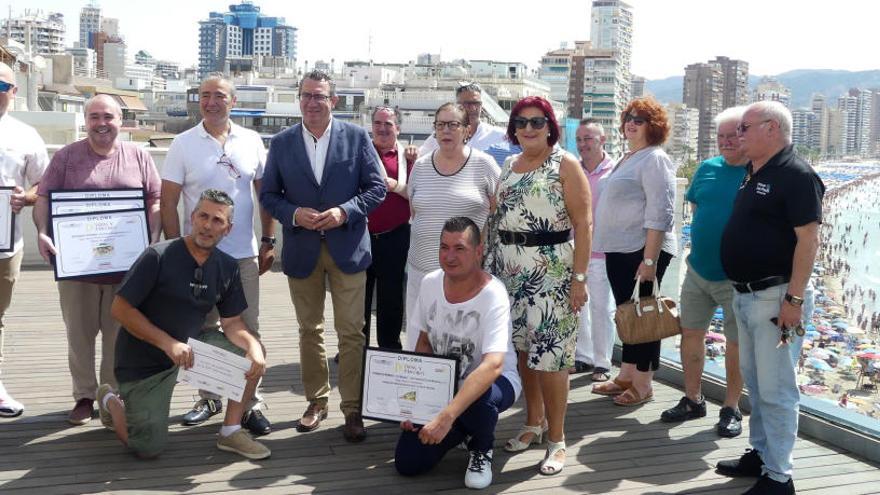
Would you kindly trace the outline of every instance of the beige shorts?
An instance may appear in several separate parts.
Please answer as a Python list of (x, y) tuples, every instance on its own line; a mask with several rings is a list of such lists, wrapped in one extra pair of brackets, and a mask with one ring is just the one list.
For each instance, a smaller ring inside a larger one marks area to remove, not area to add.
[(707, 331), (717, 307), (722, 307), (724, 315), (723, 332), (727, 340), (734, 343), (738, 342), (738, 329), (732, 306), (734, 288), (729, 280), (717, 281), (710, 281), (703, 278), (688, 264), (686, 274), (682, 286), (679, 300), (681, 324), (682, 328), (691, 329), (701, 329)]

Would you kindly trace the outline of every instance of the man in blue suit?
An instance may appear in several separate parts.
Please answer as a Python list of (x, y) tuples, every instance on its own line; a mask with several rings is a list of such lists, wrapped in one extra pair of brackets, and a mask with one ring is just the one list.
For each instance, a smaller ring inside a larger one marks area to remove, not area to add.
[(362, 329), (364, 324), (365, 270), (371, 263), (370, 242), (367, 230), (367, 215), (383, 201), (386, 191), (381, 162), (365, 129), (331, 118), (331, 111), (338, 99), (332, 79), (322, 71), (312, 71), (302, 79), (299, 92), (303, 122), (275, 136), (271, 141), (260, 197), (261, 205), (283, 225), (284, 242), (282, 256), (284, 273), (288, 276), (290, 291), (300, 329), (300, 356), (302, 379), (309, 406), (297, 425), (297, 431), (314, 431), (326, 417), (330, 386), (323, 332), (324, 324), (325, 276), (329, 281), (340, 354), (338, 373), (341, 409), (345, 416), (344, 437), (351, 442), (361, 442), (365, 436), (360, 410), (361, 371), (364, 340)]

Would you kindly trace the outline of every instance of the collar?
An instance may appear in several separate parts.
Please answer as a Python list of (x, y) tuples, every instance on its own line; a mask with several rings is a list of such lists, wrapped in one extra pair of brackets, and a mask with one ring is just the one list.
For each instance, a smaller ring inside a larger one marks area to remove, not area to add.
[[(766, 169), (778, 167), (789, 161), (794, 156), (794, 145), (787, 145), (770, 158), (761, 168), (757, 173), (760, 173)], [(747, 165), (747, 170), (749, 175), (753, 175), (753, 166), (751, 160)]]
[(596, 175), (600, 175), (604, 173), (609, 169), (613, 167), (613, 162), (610, 157), (607, 153), (603, 151), (603, 159), (592, 172), (587, 171), (586, 167), (581, 163), (583, 168), (585, 172), (588, 176)]
[[(241, 127), (236, 124), (231, 120), (229, 120), (229, 129), (227, 135), (228, 137), (232, 137), (236, 135), (240, 132)], [(204, 124), (204, 120), (201, 120), (197, 126), (199, 131), (199, 136), (206, 138), (214, 138), (206, 129)]]
[[(394, 145), (396, 146), (386, 151), (380, 151), (377, 147), (376, 150), (380, 157), (390, 157), (394, 156), (396, 157), (398, 153), (398, 145)], [(376, 147), (375, 145), (374, 143), (374, 147)]]
[(318, 141), (329, 137), (331, 132), (333, 119), (332, 116), (330, 120), (327, 125), (327, 126), (322, 134), (321, 138), (316, 137), (303, 123), (302, 127), (304, 133), (313, 138), (313, 140)]

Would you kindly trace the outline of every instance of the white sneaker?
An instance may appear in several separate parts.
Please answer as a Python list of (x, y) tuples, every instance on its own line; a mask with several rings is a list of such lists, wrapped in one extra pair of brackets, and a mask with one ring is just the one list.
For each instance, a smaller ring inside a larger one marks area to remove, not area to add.
[(21, 403), (12, 398), (0, 382), (0, 417), (12, 418), (19, 416), (23, 413), (24, 407)]
[(492, 481), (492, 460), (493, 452), (490, 448), (486, 453), (474, 450), (469, 452), (469, 460), (464, 482), (466, 487), (474, 489), (483, 489), (489, 486)]

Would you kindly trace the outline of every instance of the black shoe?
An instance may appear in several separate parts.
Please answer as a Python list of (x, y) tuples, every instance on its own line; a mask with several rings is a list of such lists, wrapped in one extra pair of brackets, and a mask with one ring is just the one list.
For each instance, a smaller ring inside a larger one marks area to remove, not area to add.
[(241, 425), (255, 436), (260, 436), (268, 434), (271, 432), (271, 422), (264, 416), (260, 410), (253, 409), (246, 411), (242, 419)]
[(695, 402), (685, 396), (679, 402), (676, 406), (665, 411), (661, 415), (661, 421), (668, 423), (682, 422), (686, 420), (700, 418), (706, 416), (706, 400), (701, 398), (700, 402)]
[(717, 471), (721, 474), (734, 477), (742, 476), (747, 477), (762, 477), (762, 468), (764, 464), (758, 452), (752, 449), (747, 449), (745, 453), (739, 459), (719, 461), (716, 465)]
[(716, 425), (717, 432), (721, 437), (730, 438), (738, 436), (742, 433), (742, 413), (737, 409), (725, 406), (721, 408), (719, 416), (720, 417), (719, 421)]
[(576, 360), (573, 368), (569, 369), (569, 374), (578, 374), (592, 372), (594, 369), (594, 365), (581, 361)]
[(201, 424), (213, 416), (222, 412), (222, 401), (214, 399), (201, 399), (195, 403), (191, 411), (190, 411), (183, 416), (182, 424), (186, 426), (192, 426)]
[(787, 482), (783, 483), (774, 480), (765, 475), (760, 478), (750, 489), (743, 493), (743, 495), (795, 495), (795, 490), (793, 482), (790, 478)]

